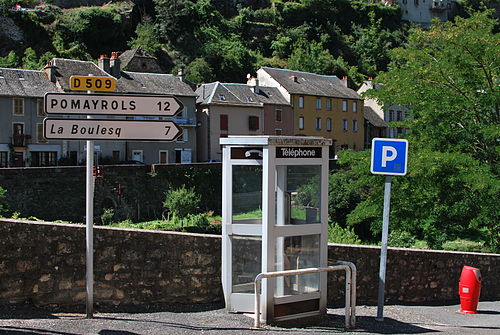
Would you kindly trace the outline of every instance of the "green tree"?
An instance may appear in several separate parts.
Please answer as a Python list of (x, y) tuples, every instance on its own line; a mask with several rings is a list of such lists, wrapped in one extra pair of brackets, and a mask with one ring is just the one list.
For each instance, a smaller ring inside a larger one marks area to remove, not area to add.
[(3, 216), (7, 211), (7, 206), (5, 201), (5, 197), (6, 191), (4, 188), (0, 187), (0, 217), (4, 217)]
[(197, 214), (200, 205), (201, 199), (200, 195), (195, 192), (194, 188), (188, 189), (183, 186), (178, 189), (174, 189), (170, 190), (165, 193), (165, 199), (163, 205), (174, 217), (178, 219), (182, 219), (187, 217), (193, 214)]
[(10, 51), (7, 56), (3, 57), (0, 57), (0, 67), (12, 68), (16, 68), (20, 66), (21, 60), (19, 56), (13, 51)]
[(159, 38), (156, 29), (156, 25), (149, 23), (143, 23), (137, 25), (135, 32), (136, 36), (135, 38), (128, 42), (129, 47), (136, 49), (141, 49), (153, 55), (162, 49), (163, 44), (159, 42)]
[(500, 135), (500, 56), (500, 45), (499, 34), (492, 31), (497, 21), (488, 17), (486, 13), (477, 13), (466, 19), (457, 17), (455, 22), (435, 22), (428, 31), (418, 30), (412, 31), (406, 45), (391, 52), (393, 60), (388, 71), (377, 78), (376, 82), (385, 84), (379, 89), (370, 91), (366, 94), (388, 104), (393, 103), (403, 106), (410, 106), (411, 116), (402, 125), (411, 130), (410, 139), (414, 139), (414, 145), (425, 147), (431, 150), (468, 153), (481, 162), (488, 163), (498, 174), (500, 150), (498, 139)]
[(186, 78), (191, 81), (197, 83), (205, 83), (213, 81), (215, 78), (212, 68), (204, 58), (197, 58), (187, 65), (186, 69)]

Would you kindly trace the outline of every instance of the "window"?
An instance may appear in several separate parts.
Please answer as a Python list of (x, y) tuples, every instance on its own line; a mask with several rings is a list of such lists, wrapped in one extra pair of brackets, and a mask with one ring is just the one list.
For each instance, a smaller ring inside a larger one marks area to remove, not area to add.
[(402, 121), (403, 119), (403, 115), (402, 111), (398, 111), (396, 112), (397, 116), (397, 121)]
[(316, 130), (321, 130), (321, 118), (316, 118)]
[(357, 120), (353, 120), (352, 127), (353, 131), (356, 132), (358, 131), (358, 122)]
[(303, 109), (304, 107), (304, 98), (303, 96), (299, 96), (299, 108)]
[(113, 162), (119, 162), (120, 160), (120, 151), (118, 150), (113, 150), (112, 153), (112, 158)]
[(47, 139), (44, 136), (43, 128), (43, 124), (41, 123), (37, 123), (37, 131), (36, 136), (38, 144), (39, 143), (47, 143)]
[(332, 129), (332, 120), (329, 118), (327, 118), (326, 123), (326, 130), (330, 132)]
[(357, 102), (354, 101), (352, 104), (352, 109), (353, 113), (356, 113), (357, 111)]
[(347, 131), (348, 129), (348, 120), (344, 119), (343, 122), (343, 131)]
[(394, 110), (389, 110), (389, 122), (395, 121), (395, 114)]
[(316, 99), (316, 110), (321, 110), (322, 106), (321, 108), (321, 99), (322, 98), (318, 97)]
[(254, 98), (250, 96), (247, 97), (248, 102), (254, 102)]
[(8, 162), (7, 157), (8, 159), (8, 152), (6, 151), (1, 151), (0, 154), (0, 167), (7, 167)]
[(282, 129), (275, 129), (275, 135), (282, 135)]
[(41, 152), (31, 152), (31, 166), (53, 166), (57, 165), (57, 152), (47, 152), (43, 151)]
[(326, 102), (326, 109), (327, 111), (331, 111), (332, 109), (332, 101), (331, 99), (327, 99)]
[(182, 135), (177, 138), (176, 141), (179, 142), (187, 142), (188, 140), (188, 131), (185, 127), (182, 134)]
[(219, 99), (222, 101), (226, 101), (226, 98), (224, 94), (219, 94)]
[(14, 98), (13, 101), (13, 109), (14, 107), (13, 114), (16, 115), (24, 115), (24, 100), (20, 98)]
[(276, 122), (282, 122), (282, 110), (280, 109), (276, 109), (275, 114), (275, 118)]
[(44, 117), (42, 116), (46, 116), (44, 109), (44, 100), (42, 99), (37, 99), (37, 116)]
[(159, 163), (162, 164), (167, 164), (168, 162), (168, 151), (166, 150), (160, 150), (159, 153)]
[(228, 115), (222, 115), (224, 114), (220, 115), (220, 130), (224, 130), (227, 131), (228, 129)]
[(343, 112), (347, 112), (348, 107), (347, 102), (347, 100), (343, 100), (342, 103), (342, 110)]
[(259, 117), (257, 116), (249, 116), (249, 130), (251, 131), (255, 131), (259, 129)]
[(304, 117), (302, 116), (300, 117), (299, 118), (299, 129), (302, 130), (304, 129)]

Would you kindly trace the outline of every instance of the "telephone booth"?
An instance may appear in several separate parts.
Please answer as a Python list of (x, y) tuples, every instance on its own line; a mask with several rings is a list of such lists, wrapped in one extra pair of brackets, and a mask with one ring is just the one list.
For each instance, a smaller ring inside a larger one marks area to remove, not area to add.
[[(230, 136), (220, 139), (223, 152), (223, 195), (222, 210), (223, 232), (222, 255), (222, 278), (226, 307), (229, 312), (254, 312), (254, 279), (259, 273), (327, 266), (328, 151), (331, 140), (318, 137), (250, 136)], [(268, 323), (326, 314), (327, 274), (323, 272), (293, 276), (264, 279), (262, 283), (261, 302), (261, 314), (264, 322)]]

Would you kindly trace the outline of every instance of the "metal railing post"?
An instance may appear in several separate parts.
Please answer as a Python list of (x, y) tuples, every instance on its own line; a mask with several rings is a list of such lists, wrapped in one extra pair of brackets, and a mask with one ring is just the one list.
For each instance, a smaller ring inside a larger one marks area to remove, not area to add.
[(262, 279), (267, 278), (281, 277), (313, 273), (328, 272), (342, 270), (346, 271), (345, 311), (345, 320), (346, 328), (354, 328), (355, 324), (356, 284), (356, 268), (354, 264), (350, 262), (340, 261), (335, 261), (341, 265), (330, 266), (321, 268), (309, 268), (296, 270), (278, 271), (274, 272), (260, 273), (256, 276), (254, 281), (255, 289), (255, 311), (254, 328), (261, 328), (260, 315), (260, 306), (261, 284)]

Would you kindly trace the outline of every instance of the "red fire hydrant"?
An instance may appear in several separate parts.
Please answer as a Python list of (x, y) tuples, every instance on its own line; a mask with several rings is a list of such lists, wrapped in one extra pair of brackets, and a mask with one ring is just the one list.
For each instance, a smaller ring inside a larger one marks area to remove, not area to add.
[(461, 308), (460, 311), (461, 313), (472, 314), (476, 314), (477, 307), (479, 300), (481, 285), (481, 276), (480, 269), (468, 266), (464, 266), (462, 270), (459, 285), (459, 291)]

